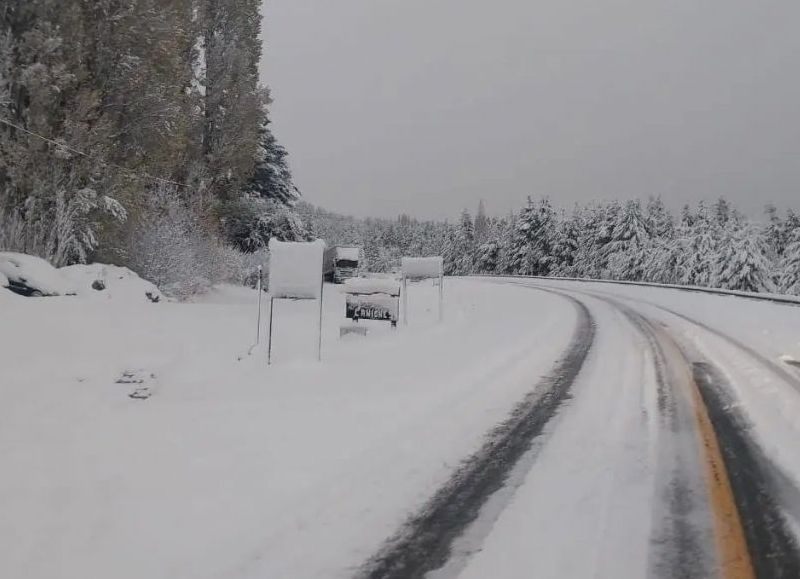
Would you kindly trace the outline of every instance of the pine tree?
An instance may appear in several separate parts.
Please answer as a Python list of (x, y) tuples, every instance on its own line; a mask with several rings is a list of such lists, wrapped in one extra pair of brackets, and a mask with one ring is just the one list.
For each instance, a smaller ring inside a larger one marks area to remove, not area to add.
[(696, 213), (687, 218), (685, 212), (683, 221), (678, 233), (677, 283), (685, 285), (693, 285), (707, 287), (714, 287), (717, 283), (719, 239), (721, 230), (716, 220), (711, 217), (705, 204), (700, 202)]
[(514, 271), (523, 275), (544, 276), (549, 274), (553, 261), (552, 247), (553, 233), (556, 227), (556, 215), (548, 199), (544, 198), (535, 204), (529, 196), (527, 206), (521, 211), (517, 220), (512, 245), (512, 266)]
[(789, 234), (786, 247), (781, 260), (779, 284), (780, 290), (785, 293), (795, 295), (800, 295), (800, 227), (795, 227)]
[(714, 286), (726, 289), (753, 292), (770, 292), (774, 290), (772, 265), (769, 256), (769, 249), (761, 231), (751, 224), (741, 225), (733, 222), (729, 222), (723, 233), (723, 241), (716, 256), (716, 273)]
[(288, 164), (288, 152), (276, 139), (271, 130), (269, 118), (265, 107), (263, 114), (263, 120), (260, 132), (255, 169), (251, 184), (251, 191), (260, 198), (272, 200), (282, 205), (291, 206), (295, 205), (299, 198), (299, 191), (293, 182), (292, 174)]
[(474, 222), (474, 236), (476, 245), (481, 245), (486, 241), (489, 233), (489, 220), (486, 214), (484, 201), (480, 200)]

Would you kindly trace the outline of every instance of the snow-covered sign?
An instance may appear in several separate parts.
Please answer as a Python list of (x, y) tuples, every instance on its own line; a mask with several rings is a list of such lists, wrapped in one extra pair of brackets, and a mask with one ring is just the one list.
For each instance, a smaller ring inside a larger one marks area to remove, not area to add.
[(402, 274), (405, 279), (410, 279), (414, 280), (423, 279), (433, 279), (441, 277), (443, 273), (443, 257), (402, 257), (401, 264)]
[(400, 282), (395, 279), (387, 278), (352, 278), (345, 281), (343, 291), (348, 294), (385, 294), (396, 297), (400, 295)]
[(443, 259), (440, 255), (433, 257), (403, 257), (401, 261), (404, 323), (408, 324), (408, 280), (413, 280), (438, 279), (439, 285), (439, 320), (441, 321), (443, 317)]
[(319, 300), (318, 349), (318, 359), (321, 359), (322, 323), (323, 256), (325, 248), (324, 242), (320, 240), (312, 242), (281, 242), (273, 238), (269, 243), (270, 262), (269, 269), (269, 283), (270, 305), (268, 354), (268, 363), (271, 363), (273, 317), (276, 300), (289, 299)]
[(269, 294), (274, 299), (320, 299), (322, 288), (322, 270), (324, 243), (319, 240), (312, 242), (282, 242), (272, 238), (269, 243), (270, 260), (269, 265)]
[(361, 319), (388, 321), (395, 326), (399, 317), (399, 306), (400, 284), (397, 280), (385, 278), (353, 278), (345, 281), (344, 291), (346, 295), (346, 317), (357, 321)]

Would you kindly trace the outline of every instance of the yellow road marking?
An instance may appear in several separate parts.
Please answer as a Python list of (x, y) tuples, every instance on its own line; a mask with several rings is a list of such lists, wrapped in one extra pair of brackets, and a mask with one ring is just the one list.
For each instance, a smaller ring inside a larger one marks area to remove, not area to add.
[(694, 380), (690, 380), (693, 401), (705, 460), (707, 489), (709, 495), (717, 546), (720, 555), (721, 575), (724, 579), (753, 579), (755, 575), (747, 546), (743, 528), (717, 438), (699, 389)]
[(746, 541), (740, 515), (737, 507), (719, 443), (698, 385), (693, 378), (689, 364), (677, 343), (665, 332), (658, 328), (658, 333), (664, 337), (674, 351), (675, 357), (683, 362), (682, 366), (685, 370), (684, 381), (690, 391), (701, 444), (701, 456), (705, 469), (705, 477), (720, 566), (720, 575), (722, 579), (755, 579), (755, 574)]

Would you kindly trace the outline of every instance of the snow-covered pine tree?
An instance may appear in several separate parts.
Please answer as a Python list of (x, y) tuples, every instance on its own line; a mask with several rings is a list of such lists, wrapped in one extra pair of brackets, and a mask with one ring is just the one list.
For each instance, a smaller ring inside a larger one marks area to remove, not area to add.
[(747, 223), (742, 224), (732, 220), (722, 229), (722, 237), (716, 257), (716, 272), (714, 286), (724, 289), (754, 292), (771, 292), (775, 290), (773, 279), (773, 264), (770, 259), (769, 249), (761, 229), (753, 224)]
[(646, 213), (646, 217), (648, 228), (653, 238), (662, 239), (670, 239), (674, 236), (675, 228), (674, 219), (664, 204), (660, 196), (650, 197), (647, 204)]
[(780, 264), (779, 287), (782, 292), (793, 295), (800, 295), (800, 226), (795, 226), (788, 234), (787, 243)]
[(719, 270), (719, 260), (718, 253), (720, 230), (717, 220), (710, 215), (707, 206), (701, 200), (696, 213), (691, 213), (685, 207), (681, 225), (678, 230), (677, 239), (677, 283), (685, 285), (693, 285), (707, 287), (714, 287), (717, 282), (716, 274)]
[(490, 222), (487, 216), (483, 199), (480, 199), (476, 215), (474, 221), (474, 236), (476, 245), (480, 245), (487, 241), (489, 233)]
[(250, 187), (253, 194), (264, 199), (272, 200), (286, 206), (292, 206), (296, 204), (299, 198), (299, 191), (293, 182), (292, 174), (288, 164), (288, 152), (276, 139), (270, 127), (271, 122), (265, 107), (258, 143), (256, 162)]
[(467, 275), (472, 273), (474, 265), (475, 239), (474, 226), (472, 218), (467, 210), (463, 210), (458, 225), (453, 229), (451, 234), (448, 239), (447, 249), (444, 256), (445, 264), (445, 272), (449, 275)]
[(604, 275), (612, 279), (629, 280), (638, 280), (643, 278), (643, 267), (645, 260), (645, 252), (650, 240), (650, 232), (648, 228), (648, 223), (642, 213), (640, 201), (636, 200), (630, 200), (616, 214), (616, 218), (610, 236), (610, 241), (606, 243), (603, 250), (607, 265), (607, 268)]
[(511, 212), (507, 218), (500, 221), (498, 225), (498, 254), (496, 267), (494, 271), (499, 274), (511, 274), (516, 273), (514, 267), (514, 240), (516, 229), (517, 215)]
[(527, 205), (520, 213), (517, 220), (512, 245), (513, 260), (512, 265), (515, 272), (523, 275), (548, 276), (553, 261), (552, 246), (557, 218), (548, 198), (543, 198), (535, 204), (529, 196)]

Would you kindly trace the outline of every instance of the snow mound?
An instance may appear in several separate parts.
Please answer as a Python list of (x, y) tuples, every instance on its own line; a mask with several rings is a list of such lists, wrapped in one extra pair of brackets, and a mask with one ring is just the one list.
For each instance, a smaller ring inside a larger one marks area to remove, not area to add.
[(9, 283), (10, 283), (7, 277), (1, 271), (0, 274), (0, 287), (8, 287)]
[(343, 293), (372, 294), (386, 294), (396, 296), (400, 295), (400, 283), (394, 279), (386, 278), (351, 278), (344, 281)]
[(83, 298), (132, 302), (141, 301), (157, 302), (163, 299), (162, 294), (154, 284), (141, 278), (133, 271), (124, 267), (98, 263), (84, 265), (74, 265), (61, 268), (58, 271), (71, 286), (76, 288), (76, 293)]
[(0, 252), (0, 272), (8, 282), (7, 286), (14, 291), (23, 295), (44, 296), (72, 295), (75, 293), (73, 288), (57, 269), (45, 260), (34, 256), (11, 252)]

